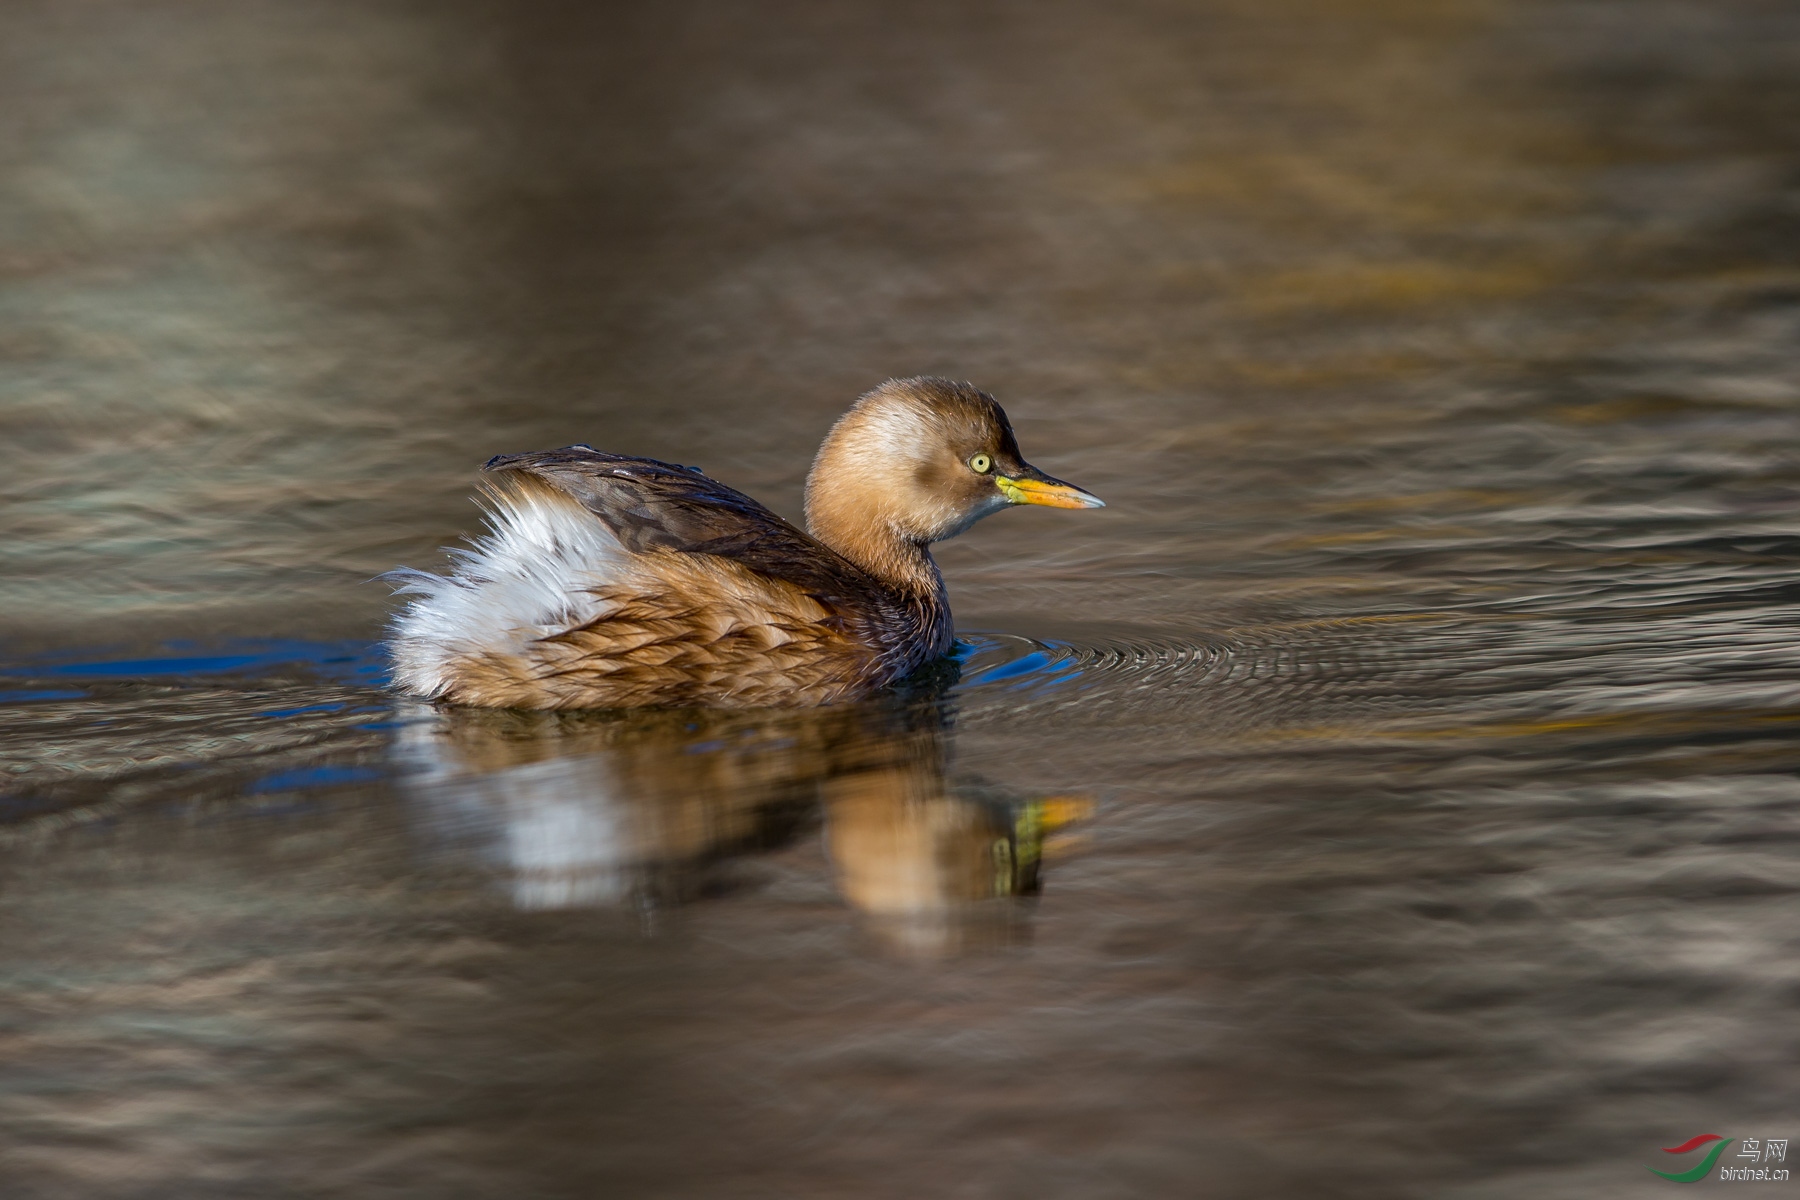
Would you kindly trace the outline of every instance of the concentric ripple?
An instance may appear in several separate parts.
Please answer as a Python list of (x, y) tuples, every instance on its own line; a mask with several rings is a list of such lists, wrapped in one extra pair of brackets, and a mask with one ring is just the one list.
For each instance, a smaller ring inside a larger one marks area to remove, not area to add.
[(1029, 706), (1038, 711), (1079, 704), (1088, 720), (1099, 720), (1105, 712), (1160, 723), (1170, 719), (1237, 728), (1317, 722), (1320, 718), (1382, 722), (1423, 711), (1443, 711), (1456, 696), (1458, 676), (1505, 658), (1521, 635), (1515, 624), (1454, 613), (1424, 612), (1361, 617), (1306, 619), (1166, 634), (1140, 634), (1082, 642), (989, 632), (965, 634), (959, 695), (964, 713)]
[(1011, 633), (976, 632), (960, 635), (962, 671), (958, 692), (970, 698), (1002, 697), (1039, 700), (1103, 690), (1114, 692), (1153, 688), (1166, 695), (1169, 690), (1192, 685), (1231, 667), (1232, 651), (1228, 643), (1150, 638), (1086, 645), (1058, 640), (1042, 640)]

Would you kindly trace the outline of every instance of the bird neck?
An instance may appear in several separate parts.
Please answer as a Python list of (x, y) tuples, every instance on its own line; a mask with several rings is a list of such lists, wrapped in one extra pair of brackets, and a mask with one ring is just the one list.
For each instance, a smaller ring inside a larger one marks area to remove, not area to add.
[(873, 577), (887, 591), (886, 616), (880, 623), (899, 639), (896, 645), (908, 669), (951, 650), (954, 638), (943, 577), (927, 548), (935, 525), (928, 510), (921, 518), (915, 466), (908, 455), (896, 451), (921, 440), (915, 421), (900, 428), (870, 424), (860, 406), (839, 420), (821, 447), (808, 476), (805, 505), (808, 531), (821, 543)]
[(812, 536), (892, 589), (943, 602), (944, 582), (927, 548), (927, 542), (906, 518), (897, 498), (907, 496), (910, 480), (890, 455), (876, 455), (858, 441), (864, 431), (842, 419), (821, 448), (807, 481), (805, 505), (807, 527)]
[(900, 638), (896, 649), (903, 654), (902, 674), (933, 658), (949, 653), (955, 644), (946, 588), (941, 574), (925, 543), (905, 536), (864, 508), (839, 508), (815, 491), (809, 494), (808, 526), (813, 538), (866, 572), (886, 588), (892, 602), (891, 617), (899, 622), (889, 630)]
[(889, 587), (942, 606), (946, 600), (945, 586), (940, 572), (926, 545), (906, 537), (884, 524), (863, 519), (840, 520), (827, 508), (809, 513), (809, 530), (815, 538)]

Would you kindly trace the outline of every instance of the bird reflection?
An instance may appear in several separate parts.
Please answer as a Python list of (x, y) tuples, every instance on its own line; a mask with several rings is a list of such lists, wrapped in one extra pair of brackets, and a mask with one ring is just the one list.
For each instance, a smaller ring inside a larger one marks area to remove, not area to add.
[(1038, 892), (1045, 838), (1087, 811), (1085, 801), (1066, 797), (1028, 799), (948, 775), (948, 717), (942, 702), (894, 701), (806, 710), (742, 711), (533, 712), (421, 706), (395, 743), (406, 784), (434, 844), (458, 848), (497, 875), (517, 908), (538, 910), (621, 904), (653, 913), (714, 890), (744, 855), (786, 844), (820, 825), (838, 889), (882, 942), (908, 953), (939, 954), (1015, 940), (1026, 932), (1017, 898)]

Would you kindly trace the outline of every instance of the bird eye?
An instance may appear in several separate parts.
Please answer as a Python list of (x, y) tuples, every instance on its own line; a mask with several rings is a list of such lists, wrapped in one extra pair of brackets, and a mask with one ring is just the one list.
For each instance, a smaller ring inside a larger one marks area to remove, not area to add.
[(976, 454), (969, 461), (969, 465), (976, 473), (983, 474), (987, 473), (992, 467), (992, 459), (986, 454)]

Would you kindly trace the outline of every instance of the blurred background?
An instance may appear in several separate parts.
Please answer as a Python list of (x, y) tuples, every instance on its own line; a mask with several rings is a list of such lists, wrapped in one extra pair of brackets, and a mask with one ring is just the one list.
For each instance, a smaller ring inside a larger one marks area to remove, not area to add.
[[(1800, 621), (1800, 8), (1773, 0), (1157, 0), (837, 4), (15, 0), (0, 11), (0, 1035), (0, 1175), (17, 1197), (1638, 1196), (1693, 1160), (1660, 1152), (1702, 1131), (1777, 1139), (1800, 1131)], [(576, 442), (697, 465), (797, 520), (806, 465), (833, 418), (888, 376), (966, 378), (999, 396), (1033, 462), (1106, 498), (1103, 512), (1008, 512), (940, 549), (962, 640), (960, 682), (943, 694), (807, 713), (530, 715), (398, 704), (382, 685), (387, 568), (433, 565), (480, 521), (468, 495), (487, 456)]]

